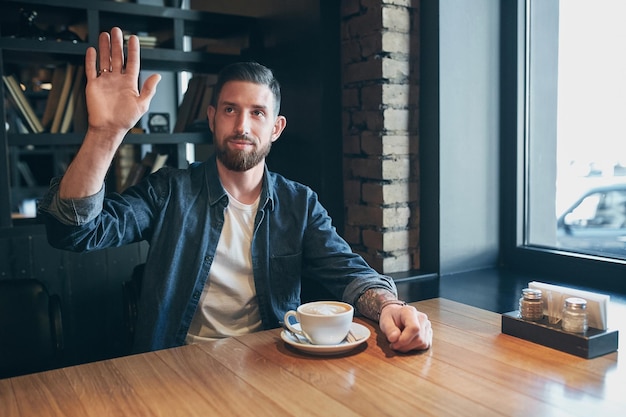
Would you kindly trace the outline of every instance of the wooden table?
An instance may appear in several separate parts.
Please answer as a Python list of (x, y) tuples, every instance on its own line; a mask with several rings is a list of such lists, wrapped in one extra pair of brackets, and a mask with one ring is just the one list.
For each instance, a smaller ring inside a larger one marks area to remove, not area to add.
[(398, 354), (390, 350), (374, 324), (361, 320), (372, 332), (371, 338), (352, 352), (335, 357), (308, 356), (283, 343), (278, 329), (201, 345), (192, 345), (0, 380), (0, 415), (5, 417), (22, 416), (210, 416), (384, 416), (456, 415), (593, 416), (626, 415), (626, 362), (619, 363), (618, 352), (588, 360), (500, 333), (501, 315), (443, 299), (432, 299), (413, 304), (430, 316), (434, 331), (433, 347), (429, 351), (415, 354)]

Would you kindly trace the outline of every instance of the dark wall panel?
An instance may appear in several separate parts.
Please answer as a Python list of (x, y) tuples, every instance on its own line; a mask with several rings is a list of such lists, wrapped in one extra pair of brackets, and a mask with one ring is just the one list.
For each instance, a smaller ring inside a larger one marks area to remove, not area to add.
[(92, 361), (124, 354), (123, 347), (124, 335), (122, 293), (122, 282), (130, 278), (133, 267), (138, 264), (144, 262), (147, 251), (147, 244), (135, 244), (121, 248), (115, 248), (89, 253), (73, 253), (52, 248), (47, 242), (45, 234), (28, 234), (23, 236), (0, 238), (0, 279), (19, 279), (34, 278), (43, 282), (51, 294), (56, 294), (61, 298), (63, 315), (65, 347), (62, 363), (66, 365)]

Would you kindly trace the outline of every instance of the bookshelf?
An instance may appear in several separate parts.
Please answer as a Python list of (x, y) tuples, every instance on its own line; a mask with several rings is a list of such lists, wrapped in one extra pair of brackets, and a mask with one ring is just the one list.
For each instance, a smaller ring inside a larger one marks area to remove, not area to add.
[[(144, 38), (141, 48), (142, 70), (171, 72), (178, 93), (176, 108), (182, 103), (184, 86), (180, 74), (214, 74), (226, 64), (239, 60), (261, 39), (256, 19), (238, 15), (125, 2), (98, 0), (69, 1), (65, 0), (1, 0), (0, 5), (0, 75), (5, 79), (13, 78), (21, 90), (17, 92), (2, 83), (3, 98), (0, 102), (0, 116), (5, 127), (0, 136), (0, 159), (7, 162), (0, 165), (0, 233), (5, 234), (18, 226), (36, 223), (36, 218), (25, 222), (18, 208), (43, 195), (51, 178), (62, 174), (81, 143), (86, 125), (86, 110), (84, 104), (84, 81), (76, 77), (83, 71), (84, 55), (87, 46), (96, 46), (99, 33), (115, 26)], [(168, 154), (167, 165), (183, 167), (187, 164), (184, 151), (187, 144), (205, 144), (211, 141), (209, 130), (175, 129), (178, 114), (169, 114), (170, 133), (150, 133), (147, 128), (126, 135), (124, 143), (137, 149), (136, 162), (140, 163), (146, 146), (158, 154)], [(17, 106), (15, 93), (28, 103), (28, 116), (37, 115), (36, 123), (27, 119), (23, 105)], [(221, 39), (228, 40), (228, 49), (216, 47)], [(111, 184), (115, 184), (115, 170), (113, 164), (109, 176)], [(233, 53), (232, 38), (242, 40)], [(151, 112), (163, 112), (163, 108), (150, 109), (145, 117)], [(189, 45), (210, 45), (190, 50)], [(67, 103), (71, 103), (71, 114), (67, 109)], [(41, 130), (42, 119), (46, 125)]]

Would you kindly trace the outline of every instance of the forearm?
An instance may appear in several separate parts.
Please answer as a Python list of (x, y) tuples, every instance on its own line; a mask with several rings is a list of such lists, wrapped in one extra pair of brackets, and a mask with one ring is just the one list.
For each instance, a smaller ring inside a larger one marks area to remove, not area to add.
[[(140, 58), (139, 42), (136, 36), (130, 36), (127, 45), (127, 58), (124, 60), (124, 45), (123, 34), (120, 28), (114, 27), (110, 33), (102, 32), (98, 38), (98, 51), (93, 47), (88, 47), (85, 56), (85, 72), (87, 80), (85, 92), (88, 111), (89, 127), (81, 148), (66, 172), (60, 185), (59, 196), (63, 199), (77, 199), (96, 194), (101, 187), (114, 156), (125, 135), (147, 111), (161, 76), (152, 74), (144, 83), (140, 92), (138, 88), (138, 82)], [(103, 69), (107, 72), (98, 72), (97, 68)]]
[(59, 188), (59, 197), (62, 199), (75, 199), (82, 198), (96, 194), (101, 188), (109, 168), (119, 145), (123, 139), (125, 132), (118, 132), (112, 133), (88, 131), (81, 147), (64, 175)]
[(359, 312), (366, 317), (373, 320), (378, 321), (380, 312), (385, 301), (397, 299), (396, 295), (387, 289), (377, 288), (372, 288), (364, 292), (357, 300), (356, 306)]

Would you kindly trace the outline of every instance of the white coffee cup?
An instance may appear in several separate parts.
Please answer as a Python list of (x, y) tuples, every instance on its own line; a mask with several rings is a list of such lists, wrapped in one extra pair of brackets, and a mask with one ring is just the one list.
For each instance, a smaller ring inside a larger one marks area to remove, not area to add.
[[(354, 311), (353, 307), (349, 304), (343, 302), (333, 301), (317, 301), (300, 305), (295, 311), (291, 310), (286, 313), (284, 317), (285, 326), (291, 331), (308, 339), (311, 343), (319, 345), (333, 345), (341, 343), (346, 337), (350, 329), (352, 323)], [(290, 317), (295, 317), (300, 326), (300, 330), (290, 323)]]

